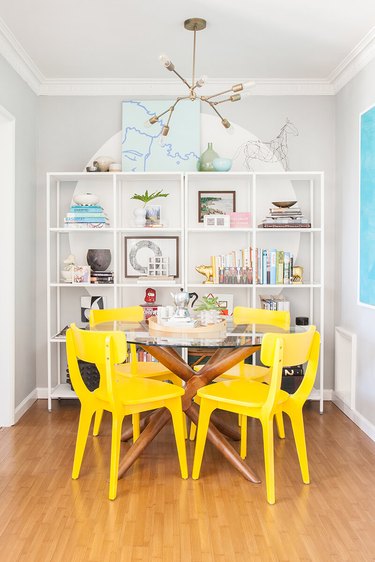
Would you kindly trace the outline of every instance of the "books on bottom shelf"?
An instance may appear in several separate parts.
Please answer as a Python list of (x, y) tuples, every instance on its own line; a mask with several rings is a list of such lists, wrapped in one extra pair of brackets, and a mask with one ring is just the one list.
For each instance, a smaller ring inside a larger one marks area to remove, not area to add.
[(266, 310), (285, 311), (290, 311), (290, 302), (282, 295), (259, 295), (261, 306), (261, 308)]

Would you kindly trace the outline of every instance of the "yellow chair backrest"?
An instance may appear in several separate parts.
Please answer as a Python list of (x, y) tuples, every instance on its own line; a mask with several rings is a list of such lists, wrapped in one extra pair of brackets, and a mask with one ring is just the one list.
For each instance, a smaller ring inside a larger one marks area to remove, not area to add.
[(143, 321), (144, 315), (143, 308), (140, 306), (132, 306), (130, 307), (117, 308), (107, 309), (93, 309), (90, 311), (89, 322), (91, 328), (96, 326), (97, 324), (102, 323), (114, 321), (135, 322), (139, 322)]
[(315, 378), (319, 353), (319, 349), (320, 337), (315, 326), (310, 326), (306, 332), (295, 334), (290, 334), (268, 333), (263, 337), (261, 351), (261, 361), (266, 365), (272, 367), (272, 374), (270, 380), (270, 386), (267, 400), (264, 406), (267, 409), (271, 409), (275, 402), (276, 395), (281, 386), (282, 366), (293, 366), (307, 363), (307, 367), (305, 376), (299, 388), (293, 396), (303, 401), (306, 399), (312, 388)]
[(95, 364), (99, 370), (100, 376), (99, 388), (108, 394), (108, 399), (111, 399), (113, 388), (112, 382), (114, 376), (113, 365), (124, 362), (127, 356), (127, 351), (126, 338), (124, 332), (97, 332), (81, 330), (73, 323), (67, 331), (66, 338), (66, 344), (69, 372), (73, 387), (80, 400), (90, 400), (91, 393), (86, 386), (82, 378), (78, 363), (78, 359)]
[(238, 306), (234, 308), (233, 315), (234, 324), (257, 324), (274, 326), (282, 329), (289, 330), (290, 326), (290, 313), (287, 311), (274, 311), (256, 308), (242, 307)]
[[(133, 306), (129, 307), (106, 309), (93, 309), (90, 311), (89, 322), (90, 328), (94, 328), (98, 324), (108, 322), (120, 321), (127, 322), (142, 322), (144, 318), (144, 312), (142, 306)], [(130, 358), (131, 368), (134, 375), (136, 374), (137, 370), (136, 370), (138, 362), (137, 359), (136, 344), (130, 344)]]

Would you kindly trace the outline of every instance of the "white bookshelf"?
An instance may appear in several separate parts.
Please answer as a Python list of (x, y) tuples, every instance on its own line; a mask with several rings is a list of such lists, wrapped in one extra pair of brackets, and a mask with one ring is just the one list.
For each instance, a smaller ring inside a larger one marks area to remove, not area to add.
[[(179, 276), (174, 284), (155, 284), (158, 304), (171, 304), (170, 292), (182, 287), (195, 291), (201, 296), (209, 292), (233, 294), (234, 305), (260, 306), (259, 294), (280, 291), (290, 300), (292, 324), (295, 316), (308, 316), (311, 323), (316, 323), (324, 341), (324, 177), (322, 172), (277, 172), (181, 173), (47, 173), (47, 285), (48, 409), (52, 408), (52, 399), (76, 396), (66, 381), (65, 339), (52, 337), (71, 322), (80, 323), (80, 296), (105, 296), (107, 307), (125, 306), (136, 303), (142, 304), (148, 283), (138, 283), (135, 278), (125, 278), (124, 236), (177, 236), (179, 243)], [(210, 264), (210, 256), (246, 246), (261, 247), (272, 247), (278, 244), (284, 249), (292, 248), (296, 264), (302, 265), (305, 271), (304, 284), (298, 285), (230, 284), (204, 284), (202, 275), (195, 271), (195, 265)], [(198, 191), (229, 191), (236, 191), (236, 210), (251, 212), (253, 221), (250, 228), (205, 228), (198, 220)], [(77, 263), (86, 264), (85, 255), (88, 248), (110, 248), (112, 256), (110, 269), (114, 271), (114, 283), (106, 285), (74, 285), (62, 282), (60, 274), (65, 257), (71, 253), (76, 255)], [(63, 227), (63, 218), (71, 202), (74, 193), (88, 191), (97, 194), (110, 219), (110, 228), (100, 229), (68, 229)], [(257, 227), (273, 200), (297, 199), (312, 228), (292, 228), (265, 229)], [(162, 206), (162, 228), (138, 228), (134, 226), (133, 211), (140, 203), (130, 198), (133, 193), (141, 193), (147, 189), (152, 191), (162, 189), (170, 195), (154, 202)], [(323, 410), (324, 368), (324, 343), (322, 343), (318, 384), (321, 411)]]

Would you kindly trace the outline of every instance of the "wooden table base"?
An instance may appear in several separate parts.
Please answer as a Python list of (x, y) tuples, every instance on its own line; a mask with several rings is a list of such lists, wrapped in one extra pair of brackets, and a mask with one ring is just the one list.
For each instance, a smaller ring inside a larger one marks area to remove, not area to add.
[[(197, 374), (182, 358), (173, 348), (154, 346), (144, 346), (142, 347), (179, 377), (186, 381), (185, 394), (182, 401), (182, 407), (187, 416), (196, 424), (198, 423), (199, 411), (197, 405), (192, 402), (198, 390), (256, 351), (258, 348), (241, 347), (235, 348), (219, 348)], [(261, 482), (255, 473), (241, 458), (237, 452), (225, 438), (222, 433), (233, 439), (239, 439), (239, 432), (218, 419), (217, 415), (212, 415), (210, 423), (207, 438), (244, 477), (255, 484)], [(163, 409), (149, 417), (148, 423), (144, 422), (146, 426), (135, 443), (131, 446), (119, 468), (119, 477), (120, 479), (143, 451), (170, 419), (169, 410)], [(128, 436), (128, 431), (123, 435), (123, 439)]]

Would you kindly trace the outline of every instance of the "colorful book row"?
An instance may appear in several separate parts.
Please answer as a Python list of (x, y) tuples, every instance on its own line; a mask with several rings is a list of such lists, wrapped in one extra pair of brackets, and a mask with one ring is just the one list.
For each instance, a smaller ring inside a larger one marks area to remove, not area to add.
[(224, 255), (211, 256), (211, 264), (213, 272), (213, 282), (219, 284), (250, 284), (254, 282), (257, 284), (290, 284), (292, 275), (294, 257), (292, 253), (286, 251), (274, 249), (262, 249), (258, 248), (254, 249), (250, 247), (234, 251)]

